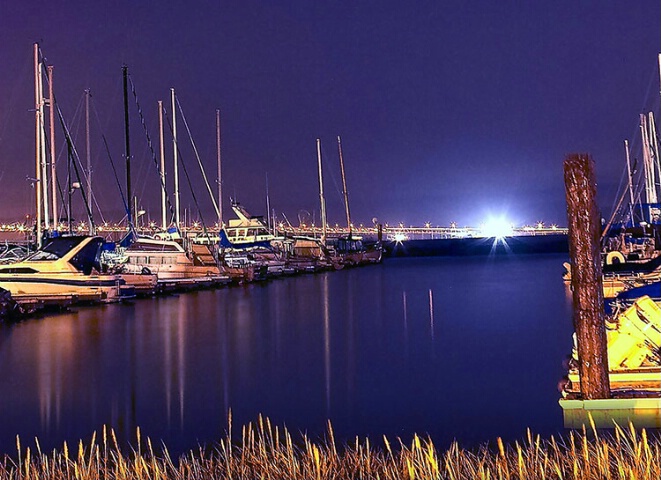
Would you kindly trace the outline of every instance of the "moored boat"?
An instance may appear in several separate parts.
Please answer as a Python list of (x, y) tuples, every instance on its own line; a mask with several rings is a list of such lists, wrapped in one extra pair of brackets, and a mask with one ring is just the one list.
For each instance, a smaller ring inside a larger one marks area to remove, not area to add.
[(114, 274), (103, 274), (100, 259), (101, 251), (104, 241), (101, 237), (79, 236), (53, 237), (45, 246), (23, 260), (12, 264), (0, 267), (0, 287), (10, 291), (13, 300), (19, 303), (37, 301), (69, 301), (73, 303), (85, 301), (90, 302), (110, 303), (135, 296), (135, 289), (119, 276)]
[(222, 272), (217, 265), (197, 264), (192, 260), (179, 242), (173, 240), (155, 239), (139, 237), (120, 251), (121, 272), (135, 275), (144, 274), (153, 274), (157, 276), (158, 282), (171, 286), (178, 282), (182, 284), (220, 284), (229, 282), (229, 277)]

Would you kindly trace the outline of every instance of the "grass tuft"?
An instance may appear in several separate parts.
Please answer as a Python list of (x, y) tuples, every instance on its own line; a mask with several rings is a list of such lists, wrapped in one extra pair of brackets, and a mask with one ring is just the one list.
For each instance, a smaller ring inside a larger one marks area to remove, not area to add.
[(441, 479), (462, 480), (485, 479), (502, 480), (573, 479), (588, 480), (617, 479), (658, 480), (661, 476), (661, 439), (650, 435), (644, 430), (616, 427), (614, 435), (598, 435), (593, 424), (591, 430), (573, 431), (563, 438), (544, 440), (528, 431), (525, 441), (507, 445), (498, 437), (495, 451), (486, 445), (474, 450), (464, 450), (455, 441), (446, 451), (438, 451), (430, 438), (415, 437), (409, 446), (400, 441), (398, 446), (383, 438), (385, 448), (376, 448), (366, 439), (337, 447), (330, 422), (325, 441), (314, 442), (304, 435), (297, 443), (286, 428), (274, 427), (268, 419), (260, 416), (255, 424), (251, 423), (241, 428), (241, 442), (232, 442), (230, 433), (210, 449), (198, 448), (173, 460), (164, 444), (160, 454), (155, 453), (151, 440), (136, 429), (136, 448), (121, 452), (114, 430), (104, 428), (98, 440), (95, 433), (88, 445), (79, 442), (77, 455), (70, 455), (68, 444), (64, 443), (62, 451), (43, 452), (38, 441), (34, 450), (22, 447), (20, 439), (16, 438), (17, 454), (13, 457), (6, 455), (0, 460), (0, 480), (30, 480), (34, 479), (73, 480), (116, 480), (279, 479), (323, 480), (328, 479)]

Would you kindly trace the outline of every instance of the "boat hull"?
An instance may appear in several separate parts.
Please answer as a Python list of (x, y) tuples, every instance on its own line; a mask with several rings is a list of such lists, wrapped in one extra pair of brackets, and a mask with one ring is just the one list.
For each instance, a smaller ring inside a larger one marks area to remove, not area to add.
[(10, 292), (13, 299), (19, 303), (24, 299), (65, 298), (70, 297), (82, 301), (91, 301), (105, 303), (119, 302), (124, 297), (131, 296), (125, 283), (120, 277), (113, 275), (107, 275), (91, 276), (71, 274), (32, 275), (12, 274), (0, 276), (0, 287)]

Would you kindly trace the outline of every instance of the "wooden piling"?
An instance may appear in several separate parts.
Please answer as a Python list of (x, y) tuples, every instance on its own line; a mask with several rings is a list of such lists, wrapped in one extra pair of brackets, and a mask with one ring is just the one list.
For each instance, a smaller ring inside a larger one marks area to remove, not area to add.
[(567, 156), (564, 165), (564, 173), (567, 207), (570, 257), (572, 268), (572, 284), (574, 313), (573, 319), (577, 340), (581, 392), (584, 400), (610, 398), (610, 392), (603, 292), (603, 285), (600, 248), (600, 217), (596, 202), (596, 185), (593, 160), (588, 154), (572, 154)]

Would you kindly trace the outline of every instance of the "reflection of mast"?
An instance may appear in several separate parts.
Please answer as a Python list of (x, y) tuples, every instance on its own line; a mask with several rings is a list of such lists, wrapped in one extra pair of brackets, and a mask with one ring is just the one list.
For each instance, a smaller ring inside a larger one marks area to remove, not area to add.
[(330, 355), (330, 328), (329, 305), (328, 275), (324, 274), (322, 281), (324, 326), (324, 372), (325, 382), (326, 404), (327, 415), (330, 415), (330, 397), (331, 381), (330, 374), (331, 376)]
[(434, 321), (433, 300), (433, 294), (432, 289), (429, 289), (429, 306), (430, 324), (431, 338), (433, 342), (434, 340)]
[(340, 164), (342, 180), (343, 190), (343, 194), (345, 206), (345, 210), (347, 223), (347, 227), (349, 232), (349, 236), (351, 236), (352, 228), (350, 217), (349, 205), (348, 200), (348, 193), (346, 183), (345, 171), (344, 166), (342, 149), (341, 140), (340, 136), (337, 137), (338, 145), (338, 149)]
[(185, 302), (178, 302), (179, 308), (177, 322), (178, 328), (178, 332), (177, 336), (178, 340), (178, 382), (179, 396), (180, 418), (180, 426), (183, 430), (184, 420), (185, 383), (185, 340), (186, 326), (185, 324), (186, 306)]
[(172, 360), (171, 337), (172, 328), (171, 321), (172, 317), (169, 313), (165, 316), (164, 335), (164, 379), (165, 385), (166, 415), (169, 429), (171, 420), (171, 402), (172, 366)]
[(320, 143), (320, 139), (316, 139), (317, 146), (318, 168), (319, 182), (320, 198), (321, 210), (322, 232), (322, 236), (321, 241), (325, 246), (327, 234), (327, 227), (326, 208), (323, 189), (323, 182), (322, 169)]
[(222, 329), (220, 342), (221, 350), (221, 369), (223, 392), (223, 411), (224, 415), (228, 415), (229, 411), (229, 392), (230, 388), (229, 383), (229, 367), (228, 338), (229, 334), (228, 321), (230, 317), (228, 305), (228, 302), (224, 301), (223, 303), (224, 307), (224, 315), (222, 315)]

